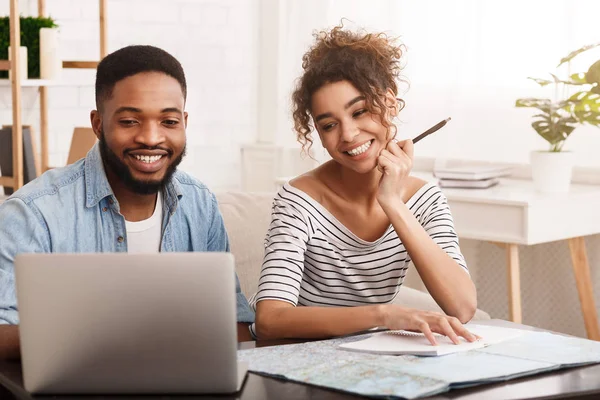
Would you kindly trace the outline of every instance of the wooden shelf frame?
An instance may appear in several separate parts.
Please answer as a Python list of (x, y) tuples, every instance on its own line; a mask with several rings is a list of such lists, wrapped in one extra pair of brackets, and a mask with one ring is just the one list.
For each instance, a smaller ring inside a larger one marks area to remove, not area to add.
[[(10, 187), (16, 191), (23, 186), (23, 135), (21, 94), (22, 88), (21, 84), (23, 78), (20, 73), (20, 15), (18, 5), (18, 0), (10, 0), (10, 60), (0, 60), (0, 70), (11, 70), (12, 112), (12, 152), (13, 176), (0, 176), (0, 186)], [(42, 173), (50, 169), (48, 157), (48, 101), (47, 86), (42, 84), (39, 88), (40, 104), (40, 117), (41, 167)], [(100, 44), (100, 60), (107, 55), (107, 0), (99, 0)], [(63, 61), (63, 68), (81, 68), (96, 69), (99, 61)], [(38, 15), (42, 17), (46, 16), (46, 0), (38, 0)]]

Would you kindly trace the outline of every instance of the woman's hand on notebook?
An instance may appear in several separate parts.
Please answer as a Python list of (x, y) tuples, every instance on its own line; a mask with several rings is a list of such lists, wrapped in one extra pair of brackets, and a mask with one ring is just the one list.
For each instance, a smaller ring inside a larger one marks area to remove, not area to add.
[(422, 332), (432, 345), (438, 345), (434, 333), (438, 333), (447, 336), (453, 343), (458, 344), (460, 343), (459, 337), (462, 337), (468, 341), (473, 342), (477, 340), (476, 336), (469, 332), (466, 328), (457, 318), (448, 316), (437, 312), (432, 312), (402, 307), (395, 304), (388, 304), (383, 306), (384, 326), (391, 330), (405, 330), (418, 332)]

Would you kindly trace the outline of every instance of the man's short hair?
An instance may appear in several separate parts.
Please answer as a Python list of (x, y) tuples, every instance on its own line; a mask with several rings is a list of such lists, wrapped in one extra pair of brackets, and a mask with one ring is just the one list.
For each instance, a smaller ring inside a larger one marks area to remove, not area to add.
[(96, 108), (100, 111), (102, 103), (111, 97), (113, 89), (116, 83), (128, 77), (145, 72), (161, 72), (176, 79), (180, 83), (183, 94), (185, 100), (187, 96), (187, 88), (185, 76), (182, 66), (177, 59), (167, 52), (157, 47), (146, 45), (132, 45), (120, 49), (106, 56), (99, 64), (97, 70), (95, 86)]

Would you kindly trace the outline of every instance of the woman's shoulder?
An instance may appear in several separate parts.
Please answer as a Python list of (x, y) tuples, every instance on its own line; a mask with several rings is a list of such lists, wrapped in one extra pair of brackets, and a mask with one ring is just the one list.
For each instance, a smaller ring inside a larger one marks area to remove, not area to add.
[(420, 178), (408, 175), (407, 179), (406, 188), (404, 195), (404, 199), (405, 203), (414, 197), (420, 190), (426, 186), (431, 186), (432, 184)]
[(321, 203), (324, 195), (327, 188), (319, 177), (320, 171), (319, 172), (320, 167), (315, 169), (298, 176), (288, 182), (290, 186), (302, 192), (311, 198), (319, 203)]

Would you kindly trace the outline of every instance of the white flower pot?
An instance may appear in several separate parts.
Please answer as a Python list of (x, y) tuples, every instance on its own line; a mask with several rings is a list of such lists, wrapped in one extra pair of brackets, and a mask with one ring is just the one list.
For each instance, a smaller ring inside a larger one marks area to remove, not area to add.
[[(20, 79), (28, 79), (28, 58), (27, 47), (23, 46), (20, 46), (19, 60), (20, 64)], [(8, 46), (8, 60), (11, 60), (11, 46)], [(9, 79), (12, 79), (12, 71), (9, 70), (8, 75)]]
[(40, 28), (39, 35), (40, 63), (40, 79), (55, 80), (60, 78), (62, 67), (62, 60), (60, 55), (59, 38), (59, 28)]
[(533, 183), (536, 191), (543, 193), (564, 193), (569, 191), (571, 179), (573, 163), (573, 153), (568, 151), (557, 152), (541, 151), (533, 151), (530, 155)]

